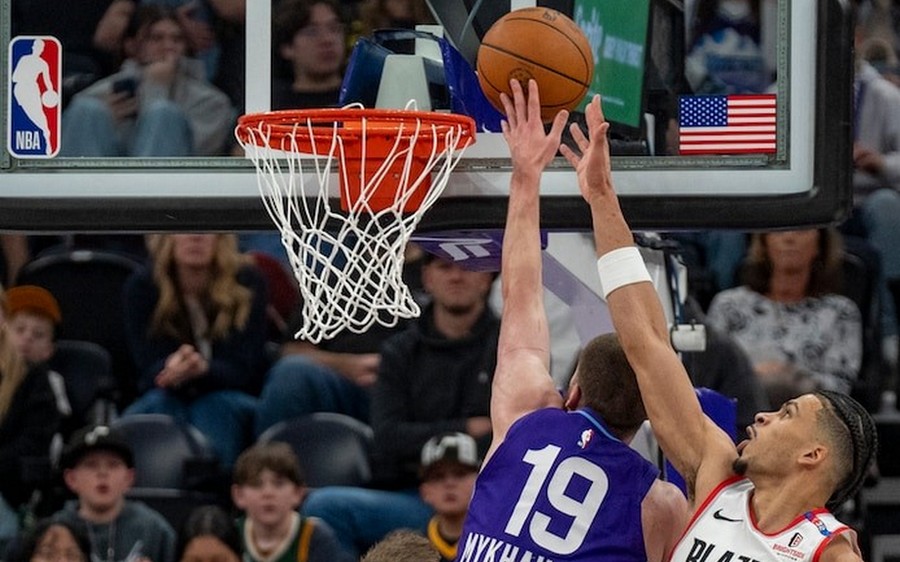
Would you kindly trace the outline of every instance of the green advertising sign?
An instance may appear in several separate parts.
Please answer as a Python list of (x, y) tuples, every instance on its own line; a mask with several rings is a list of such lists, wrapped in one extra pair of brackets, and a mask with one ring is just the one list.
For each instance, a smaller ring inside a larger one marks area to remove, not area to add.
[(575, 0), (574, 19), (584, 31), (593, 49), (595, 64), (593, 79), (586, 98), (579, 107), (582, 112), (593, 96), (598, 93), (602, 96), (603, 112), (608, 120), (636, 127), (640, 126), (647, 32), (649, 17), (650, 0)]

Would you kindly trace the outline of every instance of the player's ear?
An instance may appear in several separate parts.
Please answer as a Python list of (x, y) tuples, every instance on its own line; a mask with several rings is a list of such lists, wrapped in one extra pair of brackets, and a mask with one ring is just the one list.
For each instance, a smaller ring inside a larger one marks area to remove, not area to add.
[(822, 464), (827, 456), (827, 449), (824, 445), (817, 443), (811, 443), (808, 447), (801, 451), (799, 458), (799, 463), (803, 466), (810, 469)]
[(572, 382), (569, 387), (567, 395), (564, 404), (565, 410), (574, 410), (579, 407), (581, 400), (581, 390), (579, 384), (576, 382)]

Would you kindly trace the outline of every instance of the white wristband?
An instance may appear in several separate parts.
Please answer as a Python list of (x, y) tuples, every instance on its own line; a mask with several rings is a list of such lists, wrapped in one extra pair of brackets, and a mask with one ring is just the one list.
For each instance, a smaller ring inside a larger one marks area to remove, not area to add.
[(600, 286), (604, 300), (615, 290), (623, 286), (644, 281), (651, 281), (651, 278), (642, 258), (639, 249), (633, 245), (612, 250), (600, 257), (597, 262), (597, 266), (600, 282)]

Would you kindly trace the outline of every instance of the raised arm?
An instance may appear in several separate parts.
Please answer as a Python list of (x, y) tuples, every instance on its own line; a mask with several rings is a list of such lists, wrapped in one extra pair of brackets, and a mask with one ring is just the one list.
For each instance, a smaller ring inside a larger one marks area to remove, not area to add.
[(527, 101), (518, 81), (512, 80), (513, 99), (502, 96), (507, 118), (503, 123), (503, 134), (509, 146), (513, 165), (506, 226), (503, 239), (501, 272), (503, 305), (497, 362), (492, 388), (491, 409), (493, 440), (488, 456), (502, 443), (509, 428), (519, 417), (542, 407), (562, 405), (562, 398), (556, 390), (549, 374), (549, 334), (542, 296), (543, 292), (539, 224), (539, 192), (541, 173), (556, 154), (567, 115), (564, 111), (556, 116), (550, 132), (546, 133), (540, 117), (540, 103), (536, 82), (530, 80)]
[(633, 236), (623, 216), (612, 182), (608, 144), (606, 136), (608, 125), (603, 118), (598, 95), (592, 100), (586, 111), (589, 139), (576, 124), (570, 128), (581, 155), (564, 145), (561, 150), (577, 171), (580, 190), (591, 208), (601, 285), (607, 299), (612, 320), (628, 360), (636, 374), (648, 417), (664, 452), (684, 477), (690, 488), (701, 499), (720, 481), (731, 474), (731, 465), (737, 454), (729, 438), (703, 414), (684, 366), (670, 344), (668, 327), (659, 298), (633, 242)]

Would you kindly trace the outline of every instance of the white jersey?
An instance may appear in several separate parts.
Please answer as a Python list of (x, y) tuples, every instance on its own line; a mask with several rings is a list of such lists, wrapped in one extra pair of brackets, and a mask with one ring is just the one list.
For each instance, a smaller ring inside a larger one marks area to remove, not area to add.
[(750, 508), (750, 502), (753, 485), (747, 478), (733, 477), (722, 482), (705, 500), (694, 515), (685, 533), (676, 546), (670, 560), (677, 562), (802, 562), (818, 560), (823, 550), (837, 536), (843, 533), (857, 551), (855, 532), (839, 521), (823, 507), (799, 516), (783, 530), (770, 534), (765, 533), (758, 529)]

